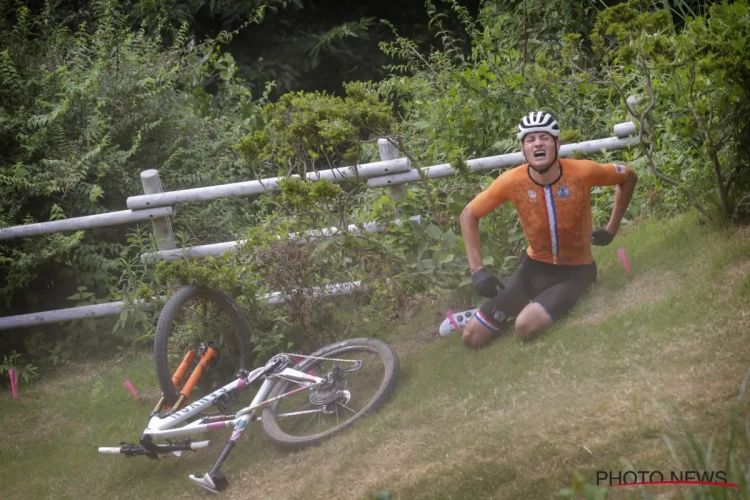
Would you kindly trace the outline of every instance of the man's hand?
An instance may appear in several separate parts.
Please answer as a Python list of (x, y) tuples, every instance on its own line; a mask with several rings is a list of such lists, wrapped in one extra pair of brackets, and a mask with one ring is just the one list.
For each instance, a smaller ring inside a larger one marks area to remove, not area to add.
[(610, 232), (605, 228), (601, 227), (593, 230), (591, 236), (591, 244), (599, 246), (606, 246), (610, 244), (614, 238), (616, 234)]
[(488, 298), (493, 298), (498, 295), (499, 289), (505, 288), (498, 278), (492, 275), (483, 268), (481, 268), (472, 274), (472, 283), (479, 294)]

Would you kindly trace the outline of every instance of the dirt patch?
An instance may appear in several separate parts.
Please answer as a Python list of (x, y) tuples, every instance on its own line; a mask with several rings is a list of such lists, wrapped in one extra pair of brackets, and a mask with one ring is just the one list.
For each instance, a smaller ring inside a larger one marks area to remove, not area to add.
[(592, 290), (585, 300), (580, 303), (575, 312), (567, 321), (573, 325), (588, 325), (601, 323), (609, 317), (619, 314), (626, 310), (631, 310), (647, 304), (653, 304), (666, 299), (671, 291), (678, 289), (679, 281), (676, 273), (669, 271), (657, 272), (653, 271), (648, 274), (639, 275), (627, 283), (624, 288), (614, 290), (597, 287)]
[(394, 341), (392, 344), (400, 357), (417, 351), (427, 345), (437, 341), (444, 340), (438, 335), (436, 324), (431, 323), (427, 323), (418, 329), (415, 329), (413, 334), (402, 340)]
[(364, 436), (343, 435), (319, 447), (295, 453), (255, 466), (235, 481), (235, 487), (226, 493), (229, 499), (246, 499), (248, 491), (252, 491), (254, 497), (270, 499), (311, 498), (349, 500), (359, 497), (391, 474), (397, 474), (404, 480), (433, 472), (433, 468), (441, 464), (422, 464), (411, 466), (414, 453), (428, 444), (434, 433), (434, 429), (425, 428), (392, 432), (385, 441), (372, 441), (367, 443), (367, 451), (357, 453), (357, 449), (362, 449)]
[(737, 230), (737, 236), (743, 241), (750, 241), (750, 224), (746, 225), (744, 225), (739, 227)]
[(397, 337), (391, 343), (401, 357), (416, 351), (431, 343), (443, 340), (438, 333), (440, 325), (446, 319), (445, 312), (450, 309), (456, 312), (474, 308), (467, 299), (458, 298), (450, 294), (443, 296), (428, 295), (412, 306), (412, 311), (409, 315), (404, 334)]
[(725, 295), (729, 295), (737, 293), (742, 288), (743, 284), (750, 274), (750, 259), (746, 259), (732, 264), (725, 269), (723, 274), (718, 282), (717, 286), (721, 293)]

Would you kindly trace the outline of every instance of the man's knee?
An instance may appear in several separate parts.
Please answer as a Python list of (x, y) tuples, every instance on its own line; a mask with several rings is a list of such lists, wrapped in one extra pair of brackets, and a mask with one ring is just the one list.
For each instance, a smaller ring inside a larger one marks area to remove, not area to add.
[(553, 321), (551, 317), (543, 307), (537, 303), (531, 303), (522, 310), (515, 321), (515, 336), (522, 340), (527, 340), (533, 338), (537, 333), (551, 325)]
[(496, 334), (485, 326), (480, 323), (476, 318), (472, 318), (467, 324), (462, 333), (462, 340), (465, 345), (471, 347), (482, 347), (486, 345), (494, 338)]
[(527, 340), (532, 338), (536, 334), (539, 329), (540, 328), (531, 321), (523, 319), (519, 316), (516, 320), (514, 329), (516, 337), (522, 340)]

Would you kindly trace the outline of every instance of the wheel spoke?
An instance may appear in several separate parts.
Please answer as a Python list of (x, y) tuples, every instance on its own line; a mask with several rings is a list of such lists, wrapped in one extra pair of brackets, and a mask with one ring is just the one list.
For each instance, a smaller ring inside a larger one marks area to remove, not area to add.
[(338, 402), (337, 401), (337, 405), (341, 406), (345, 408), (351, 412), (355, 414), (358, 413), (354, 410), (353, 410), (346, 405), (342, 403)]
[[(301, 441), (314, 440), (342, 428), (353, 419), (361, 417), (363, 408), (371, 405), (375, 398), (384, 399), (379, 390), (392, 374), (388, 375), (385, 355), (382, 351), (365, 344), (344, 347), (339, 350), (328, 351), (325, 356), (334, 359), (317, 359), (305, 363), (304, 357), (294, 368), (303, 371), (314, 369), (317, 376), (324, 377), (330, 376), (333, 366), (349, 367), (348, 361), (362, 361), (362, 368), (337, 375), (345, 379), (330, 379), (330, 384), (313, 390), (318, 390), (321, 400), (330, 402), (326, 404), (332, 411), (325, 411), (324, 405), (319, 406), (310, 403), (310, 396), (305, 397), (305, 405), (300, 401), (295, 402), (286, 397), (264, 413), (263, 422), (268, 434), (268, 428), (277, 429), (281, 436), (287, 436), (294, 439), (295, 445)], [(271, 396), (286, 393), (293, 384), (288, 381), (275, 388)], [(311, 420), (308, 416), (314, 418), (314, 413), (318, 414), (314, 425), (310, 426)], [(348, 393), (347, 400), (342, 399), (343, 393), (339, 392), (344, 390)], [(297, 420), (304, 419), (304, 423)]]

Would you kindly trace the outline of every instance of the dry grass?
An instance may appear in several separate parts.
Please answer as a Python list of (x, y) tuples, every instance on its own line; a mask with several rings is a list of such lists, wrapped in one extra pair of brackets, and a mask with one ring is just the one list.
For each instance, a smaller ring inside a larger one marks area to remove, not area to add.
[[(494, 470), (515, 470), (515, 476), (504, 483), (504, 493), (521, 492), (531, 484), (554, 477), (564, 482), (566, 471), (573, 467), (595, 468), (635, 433), (642, 432), (654, 436), (639, 443), (637, 449), (623, 448), (632, 463), (659, 462), (666, 471), (668, 462), (663, 443), (656, 436), (656, 429), (664, 429), (664, 415), (650, 402), (668, 397), (679, 407), (687, 422), (699, 424), (706, 407), (719, 414), (727, 414), (735, 402), (738, 384), (750, 359), (750, 344), (738, 338), (714, 356), (695, 361), (691, 353), (703, 351), (729, 335), (728, 331), (745, 324), (738, 319), (721, 329), (716, 329), (696, 340), (679, 340), (662, 353), (670, 362), (655, 374), (657, 385), (645, 377), (624, 379), (606, 375), (607, 360), (594, 361), (592, 369), (603, 373), (601, 377), (584, 381), (573, 386), (560, 378), (533, 372), (524, 390), (517, 394), (511, 406), (489, 407), (486, 411), (464, 414), (457, 412), (455, 406), (436, 404), (431, 406), (430, 421), (436, 422), (442, 431), (426, 422), (424, 426), (390, 433), (386, 439), (372, 443), (365, 454), (353, 454), (348, 451), (364, 436), (347, 435), (322, 448), (275, 460), (244, 475), (240, 483), (249, 486), (263, 498), (316, 498), (337, 499), (362, 498), (386, 479), (392, 491), (401, 491), (418, 485), (468, 464), (485, 463)], [(316, 485), (314, 492), (309, 490), (309, 476), (298, 472), (315, 469)], [(671, 494), (664, 490), (660, 497), (671, 498), (685, 491), (673, 487)], [(540, 447), (554, 452), (539, 456)], [(488, 438), (495, 438), (494, 446), (487, 446)], [(229, 498), (245, 498), (238, 491)], [(634, 360), (626, 357), (622, 362), (629, 363)]]
[[(404, 478), (419, 472), (411, 467), (413, 451), (425, 445), (432, 437), (435, 431), (426, 428), (421, 430), (405, 430), (395, 433), (385, 441), (369, 442), (366, 454), (353, 453), (351, 449), (361, 447), (361, 436), (346, 435), (317, 448), (287, 455), (279, 460), (273, 460), (254, 467), (233, 480), (236, 486), (227, 492), (227, 499), (247, 499), (247, 491), (253, 490), (253, 497), (271, 499), (307, 498), (346, 499), (357, 498), (381, 481), (384, 471), (404, 470)], [(419, 464), (421, 469), (426, 469), (425, 464)]]
[(674, 271), (651, 271), (636, 276), (622, 289), (613, 290), (600, 287), (596, 287), (589, 293), (588, 300), (582, 303), (568, 321), (571, 326), (591, 325), (600, 323), (610, 316), (619, 314), (626, 310), (636, 308), (648, 304), (655, 304), (667, 298), (670, 292), (678, 290), (680, 286), (679, 276)]

